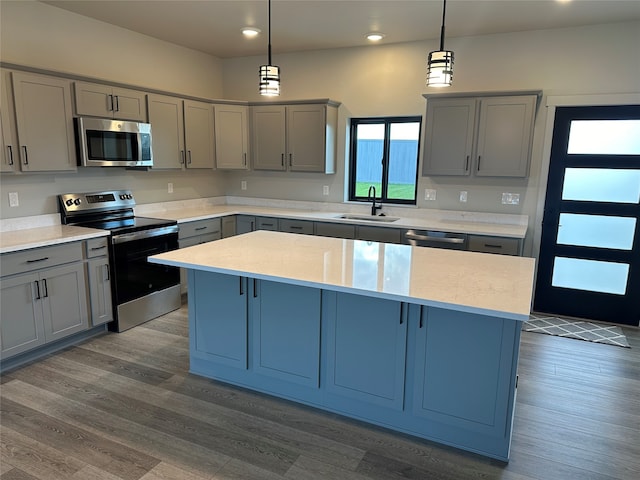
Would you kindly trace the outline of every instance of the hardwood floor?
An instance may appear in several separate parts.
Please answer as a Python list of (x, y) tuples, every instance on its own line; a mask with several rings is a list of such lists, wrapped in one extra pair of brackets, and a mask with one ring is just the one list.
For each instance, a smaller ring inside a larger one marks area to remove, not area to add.
[(532, 333), (523, 332), (511, 459), (507, 464), (380, 429), (334, 415), (188, 374), (187, 307), (120, 334), (106, 334), (1, 376), (0, 479), (146, 480), (257, 479), (325, 479), (354, 480), (377, 479), (511, 479), (515, 480), (608, 479), (640, 479), (640, 329), (624, 328), (632, 348), (628, 349)]

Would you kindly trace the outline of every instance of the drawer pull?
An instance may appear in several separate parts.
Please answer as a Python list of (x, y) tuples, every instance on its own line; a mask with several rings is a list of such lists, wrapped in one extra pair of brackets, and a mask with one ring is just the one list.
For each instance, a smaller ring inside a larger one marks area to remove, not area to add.
[(35, 263), (44, 261), (49, 260), (49, 257), (44, 257), (40, 258), (31, 260), (27, 260), (26, 263), (31, 264), (31, 263)]
[(101, 245), (103, 246), (95, 247), (91, 247), (91, 251), (96, 251), (101, 250), (106, 248), (106, 245)]
[(301, 226), (297, 226), (294, 225), (290, 226), (290, 229), (295, 230), (301, 230), (304, 228)]
[(199, 227), (195, 228), (195, 231), (200, 231), (205, 230), (209, 227), (205, 226), (201, 226), (203, 227)]
[(438, 237), (426, 235), (421, 235), (410, 233), (406, 233), (405, 236), (408, 239), (428, 241), (443, 243), (461, 244), (465, 242), (465, 238), (447, 237)]
[(485, 243), (484, 246), (484, 247), (489, 248), (495, 248), (499, 249), (503, 248), (503, 245), (495, 244), (489, 244)]

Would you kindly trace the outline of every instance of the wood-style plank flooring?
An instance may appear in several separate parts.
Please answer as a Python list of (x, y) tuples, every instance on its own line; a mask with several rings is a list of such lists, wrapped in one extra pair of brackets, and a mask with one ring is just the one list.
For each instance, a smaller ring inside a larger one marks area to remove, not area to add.
[(370, 479), (480, 479), (547, 480), (640, 479), (640, 329), (625, 328), (631, 349), (523, 332), (511, 459), (508, 464), (376, 428), (334, 415), (188, 374), (187, 306), (121, 334), (109, 333), (1, 376), (0, 479), (144, 480), (317, 479), (361, 480)]

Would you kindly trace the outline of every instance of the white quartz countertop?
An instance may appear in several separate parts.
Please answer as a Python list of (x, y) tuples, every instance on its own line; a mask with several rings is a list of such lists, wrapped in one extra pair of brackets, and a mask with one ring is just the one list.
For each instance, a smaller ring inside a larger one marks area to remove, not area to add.
[(257, 231), (148, 257), (150, 262), (213, 272), (230, 274), (384, 298), (400, 301), (526, 321), (529, 317), (532, 295), (535, 260), (530, 258), (352, 240), (328, 238), (267, 231)]
[[(140, 215), (172, 220), (182, 223), (231, 215), (246, 215), (276, 217), (303, 220), (374, 226), (389, 228), (404, 228), (443, 231), (455, 233), (463, 233), (524, 239), (527, 229), (527, 224), (514, 224), (480, 221), (475, 220), (471, 213), (468, 221), (461, 218), (452, 219), (436, 218), (404, 217), (390, 214), (388, 218), (398, 218), (392, 222), (383, 222), (365, 219), (348, 219), (340, 218), (346, 212), (291, 209), (272, 207), (264, 207), (249, 205), (204, 205), (177, 209), (154, 209), (145, 208)], [(366, 218), (368, 214), (357, 215)]]
[(47, 226), (0, 232), (0, 254), (10, 253), (22, 250), (55, 245), (65, 243), (90, 239), (109, 235), (108, 231), (96, 229), (64, 225), (51, 225)]

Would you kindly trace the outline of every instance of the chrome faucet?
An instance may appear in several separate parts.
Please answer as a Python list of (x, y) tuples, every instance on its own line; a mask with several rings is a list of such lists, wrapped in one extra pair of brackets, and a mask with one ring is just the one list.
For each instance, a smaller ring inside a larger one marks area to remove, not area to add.
[[(382, 210), (382, 204), (380, 204), (376, 205), (376, 189), (374, 185), (369, 186), (368, 195), (368, 201), (372, 202), (371, 211), (371, 215), (375, 217), (377, 210)], [(372, 196), (372, 192), (373, 190), (373, 194)]]

